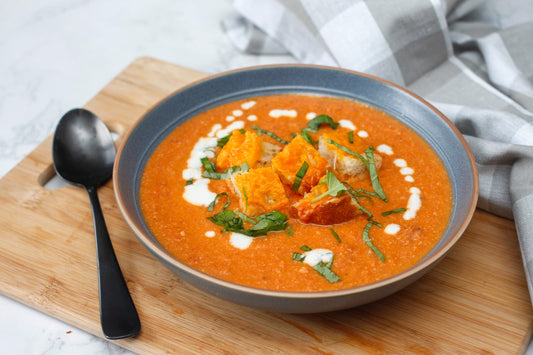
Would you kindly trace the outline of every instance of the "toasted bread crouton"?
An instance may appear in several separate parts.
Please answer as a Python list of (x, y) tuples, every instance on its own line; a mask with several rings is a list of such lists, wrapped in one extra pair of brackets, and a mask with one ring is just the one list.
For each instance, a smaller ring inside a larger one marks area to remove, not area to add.
[(238, 166), (246, 162), (247, 162), (250, 168), (256, 167), (261, 157), (262, 140), (254, 131), (247, 131), (243, 133), (239, 130), (235, 130), (228, 141), (217, 155), (215, 163), (218, 171), (223, 171), (234, 166)]
[(231, 180), (234, 189), (239, 197), (240, 209), (242, 212), (251, 217), (271, 211), (283, 209), (288, 206), (289, 201), (286, 196), (284, 187), (275, 171), (270, 167), (263, 168), (251, 169), (245, 173), (239, 173), (232, 175)]
[(267, 142), (263, 141), (261, 145), (261, 152), (260, 163), (264, 165), (270, 163), (271, 161), (282, 149), (280, 146)]
[[(358, 157), (344, 151), (333, 144), (327, 142), (327, 140), (331, 140), (359, 154), (366, 159), (365, 149), (369, 147), (363, 140), (356, 136), (353, 137), (353, 143), (350, 143), (346, 132), (331, 131), (323, 134), (319, 139), (319, 146), (318, 151), (329, 163), (338, 175), (345, 177), (349, 177), (358, 175), (367, 171), (366, 166)], [(373, 155), (376, 169), (379, 169), (382, 164), (382, 157), (378, 154), (375, 151)]]
[(296, 208), (299, 220), (304, 223), (311, 223), (321, 225), (326, 225), (342, 223), (350, 220), (362, 213), (349, 194), (345, 193), (338, 196), (333, 196), (327, 195), (316, 201), (312, 200), (328, 191), (327, 184), (320, 184), (315, 187), (293, 206)]
[(324, 176), (329, 165), (326, 159), (321, 156), (315, 148), (306, 141), (298, 134), (290, 143), (285, 146), (283, 150), (272, 159), (272, 166), (280, 176), (282, 182), (290, 187), (293, 185), (296, 175), (305, 161), (309, 166), (306, 173), (303, 177), (298, 192), (302, 194), (309, 191), (319, 182), (320, 178)]

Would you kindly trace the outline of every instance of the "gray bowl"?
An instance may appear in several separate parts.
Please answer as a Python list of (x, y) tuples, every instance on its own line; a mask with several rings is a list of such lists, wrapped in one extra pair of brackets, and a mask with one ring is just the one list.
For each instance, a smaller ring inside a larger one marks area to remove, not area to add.
[[(253, 67), (212, 76), (181, 89), (159, 103), (135, 124), (123, 140), (119, 149), (114, 169), (113, 182), (116, 198), (124, 218), (142, 244), (161, 262), (180, 277), (196, 287), (213, 295), (239, 304), (270, 311), (293, 313), (313, 313), (345, 309), (365, 304), (390, 295), (418, 279), (442, 259), (458, 240), (470, 221), (475, 210), (478, 193), (477, 169), (472, 154), (462, 136), (446, 117), (421, 98), (402, 88), (378, 78), (356, 72), (327, 67), (303, 65)], [(408, 270), (383, 280), (365, 285), (336, 291), (314, 292), (294, 292), (272, 291), (243, 286), (216, 278), (194, 269), (174, 258), (159, 244), (146, 225), (141, 212), (138, 194), (141, 175), (148, 158), (161, 141), (177, 126), (201, 112), (224, 103), (248, 97), (295, 92), (344, 97), (357, 100), (383, 110), (414, 130), (431, 145), (443, 162), (451, 179), (453, 192), (453, 208), (446, 232), (438, 243), (426, 257)]]

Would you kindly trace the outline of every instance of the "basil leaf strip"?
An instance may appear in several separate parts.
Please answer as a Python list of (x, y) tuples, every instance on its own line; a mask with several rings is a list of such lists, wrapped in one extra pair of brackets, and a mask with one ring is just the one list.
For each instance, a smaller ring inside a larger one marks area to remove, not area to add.
[(313, 146), (314, 146), (319, 143), (317, 142), (319, 141), (314, 141), (309, 133), (310, 129), (306, 128), (302, 128), (301, 131), (301, 135), (303, 139)]
[(382, 216), (385, 217), (391, 214), (400, 213), (406, 211), (406, 208), (398, 208), (393, 210), (387, 211), (382, 213)]
[(381, 252), (372, 242), (369, 236), (369, 231), (373, 224), (374, 223), (370, 222), (365, 226), (363, 233), (363, 240), (372, 251), (380, 258), (382, 262), (384, 262), (386, 258), (385, 257)]
[(333, 283), (337, 282), (342, 281), (340, 277), (335, 274), (327, 264), (325, 264), (321, 261), (312, 268), (316, 271), (328, 281), (328, 282)]
[(352, 197), (352, 199), (360, 210), (371, 218), (373, 215), (372, 213), (362, 206), (357, 198), (358, 197), (365, 197), (370, 199), (370, 197), (364, 196), (359, 196), (353, 188), (346, 182), (343, 183), (347, 189), (348, 194)]
[(348, 135), (349, 143), (353, 143), (354, 132), (353, 131), (349, 131), (351, 132), (348, 132)]
[(306, 245), (302, 245), (300, 248), (301, 250), (306, 251), (311, 251), (312, 249)]
[(208, 207), (208, 211), (213, 211), (215, 206), (221, 196), (226, 196), (227, 200), (226, 204), (222, 207), (222, 210), (225, 210), (228, 206), (229, 208), (230, 202), (229, 195), (225, 192), (223, 192), (216, 195), (214, 200), (210, 203)]
[(327, 171), (326, 176), (326, 182), (328, 186), (328, 190), (324, 193), (318, 196), (311, 200), (311, 202), (315, 202), (327, 196), (327, 195), (334, 196), (338, 196), (343, 193), (347, 191), (347, 189), (336, 177), (333, 172), (329, 171)]
[(218, 139), (217, 140), (217, 146), (221, 148), (222, 148), (226, 145), (230, 138), (231, 138), (232, 134), (228, 134), (230, 135), (227, 135)]
[(309, 121), (307, 125), (312, 132), (316, 133), (321, 124), (326, 124), (330, 125), (333, 129), (336, 129), (339, 125), (339, 123), (334, 122), (334, 121), (330, 116), (324, 114), (317, 116)]
[(302, 262), (305, 258), (306, 257), (302, 254), (297, 252), (294, 252), (292, 256), (292, 258), (293, 260)]
[(214, 163), (210, 161), (207, 157), (204, 157), (200, 159), (205, 169), (205, 171), (214, 172), (216, 171), (216, 167)]
[(372, 184), (374, 191), (378, 194), (379, 198), (386, 202), (387, 200), (385, 193), (382, 188), (380, 183), (375, 164), (374, 159), (374, 147), (370, 146), (365, 151), (368, 160), (368, 164), (367, 168), (370, 174)]
[(333, 228), (330, 228), (330, 230), (333, 235), (338, 242), (339, 243), (341, 243), (341, 239), (340, 238)]
[(300, 187), (302, 181), (309, 167), (309, 165), (305, 160), (302, 164), (295, 177), (291, 190), (296, 191), (298, 191)]
[[(207, 218), (212, 222), (225, 228), (224, 231), (234, 232), (253, 237), (264, 236), (269, 232), (276, 231), (280, 231), (286, 229), (288, 224), (287, 216), (278, 211), (273, 211), (257, 216), (253, 219), (238, 211), (226, 210)], [(256, 222), (250, 229), (245, 229), (243, 219), (249, 222)]]
[(244, 229), (243, 224), (243, 220), (235, 215), (234, 211), (229, 210), (225, 210), (207, 218), (211, 221), (216, 224), (224, 227), (224, 231), (238, 231)]
[[(221, 148), (223, 148), (229, 140), (231, 137), (233, 133), (231, 133), (227, 135), (218, 139), (217, 140), (217, 146)], [(243, 134), (245, 133), (245, 130), (243, 129), (239, 129), (239, 132)]]
[(342, 145), (330, 139), (327, 139), (326, 142), (334, 145), (345, 152), (355, 156), (361, 160), (365, 164), (368, 171), (370, 175), (372, 186), (378, 197), (384, 201), (387, 202), (386, 196), (381, 186), (377, 172), (373, 156), (374, 148), (371, 146), (366, 149), (365, 152), (367, 158), (366, 159), (361, 155)]
[[(312, 267), (316, 271), (328, 281), (328, 282), (333, 283), (337, 282), (342, 281), (340, 277), (334, 273), (331, 269), (333, 261), (333, 260), (326, 264), (322, 261)], [(305, 255), (297, 252), (293, 252), (292, 259), (296, 261), (303, 262), (305, 259)], [(304, 245), (300, 249), (308, 251), (312, 249)]]
[(228, 178), (233, 174), (240, 171), (245, 172), (249, 171), (249, 166), (247, 162), (245, 162), (239, 166), (235, 166), (228, 169), (222, 172), (210, 171), (206, 170), (202, 175), (202, 177), (203, 177), (216, 180), (223, 180)]
[(258, 135), (260, 135), (264, 134), (271, 137), (272, 138), (283, 144), (288, 144), (289, 142), (279, 137), (270, 131), (264, 130), (257, 126), (251, 126), (251, 128), (257, 131)]
[(186, 181), (185, 186), (192, 185), (194, 183), (194, 179), (192, 178), (187, 180)]

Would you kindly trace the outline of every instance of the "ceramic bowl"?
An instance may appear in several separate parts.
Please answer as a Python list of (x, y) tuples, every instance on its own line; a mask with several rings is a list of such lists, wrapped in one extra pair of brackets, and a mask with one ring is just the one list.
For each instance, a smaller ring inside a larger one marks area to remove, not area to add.
[[(228, 72), (206, 78), (177, 91), (155, 106), (133, 126), (120, 145), (114, 169), (113, 183), (117, 201), (124, 218), (140, 242), (163, 264), (184, 280), (198, 288), (220, 298), (243, 305), (276, 312), (299, 313), (311, 313), (338, 310), (362, 305), (390, 295), (420, 278), (444, 257), (458, 240), (466, 228), (475, 210), (478, 192), (477, 170), (472, 154), (462, 136), (446, 117), (421, 98), (405, 89), (375, 77), (351, 71), (327, 67), (303, 65), (284, 65), (255, 67)], [(203, 273), (181, 262), (169, 254), (158, 242), (147, 227), (141, 212), (138, 192), (143, 168), (154, 149), (177, 126), (203, 111), (227, 102), (254, 96), (295, 92), (344, 97), (357, 100), (385, 111), (414, 130), (430, 144), (443, 162), (451, 179), (453, 191), (453, 209), (445, 234), (429, 254), (411, 268), (394, 276), (367, 285), (334, 291), (316, 292), (292, 292), (272, 291), (243, 286), (222, 280)]]

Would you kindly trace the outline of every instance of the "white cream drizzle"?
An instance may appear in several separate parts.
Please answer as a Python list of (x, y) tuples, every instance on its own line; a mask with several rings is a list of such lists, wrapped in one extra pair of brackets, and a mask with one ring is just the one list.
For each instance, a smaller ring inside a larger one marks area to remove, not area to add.
[(248, 121), (257, 121), (257, 119), (258, 119), (256, 115), (250, 115), (247, 117)]
[(384, 154), (389, 155), (393, 155), (393, 151), (391, 147), (385, 144), (381, 144), (377, 147), (377, 151)]
[(235, 110), (232, 112), (233, 116), (238, 117), (242, 116), (243, 115), (243, 111), (241, 110)]
[(339, 123), (341, 127), (346, 128), (352, 130), (356, 130), (356, 127), (352, 121), (344, 119), (342, 119), (337, 122)]
[(400, 169), (400, 173), (403, 175), (412, 175), (414, 173), (414, 169), (413, 169), (409, 167), (404, 167)]
[(393, 235), (397, 234), (400, 231), (401, 227), (397, 224), (388, 224), (384, 229), (384, 231), (386, 234)]
[(206, 237), (213, 238), (215, 236), (215, 232), (213, 231), (206, 231), (205, 234)]
[(404, 212), (403, 217), (404, 220), (410, 220), (416, 217), (417, 212), (420, 210), (421, 206), (422, 205), (420, 196), (421, 192), (419, 188), (414, 187), (409, 188), (410, 196), (407, 205), (407, 210)]
[(297, 117), (297, 113), (296, 110), (278, 109), (274, 109), (269, 112), (269, 116), (275, 118), (279, 118), (283, 116), (288, 117)]
[(184, 190), (183, 197), (186, 201), (194, 205), (199, 206), (207, 206), (216, 198), (216, 194), (210, 191), (208, 187), (209, 179), (202, 178), (195, 180), (192, 184), (185, 186)]
[(244, 102), (246, 103), (241, 104), (241, 108), (244, 110), (247, 110), (253, 107), (256, 103), (255, 101), (247, 101), (249, 102)]
[(248, 248), (251, 244), (254, 238), (249, 236), (244, 235), (239, 233), (232, 232), (230, 236), (230, 244), (235, 247), (243, 250)]
[(395, 159), (393, 162), (395, 166), (400, 167), (398, 168), (403, 168), (407, 166), (407, 162), (403, 159)]
[(209, 179), (201, 177), (203, 165), (201, 159), (205, 157), (212, 158), (214, 155), (213, 150), (217, 145), (217, 139), (225, 136), (236, 130), (244, 127), (244, 121), (235, 121), (223, 129), (221, 124), (214, 124), (207, 137), (201, 137), (194, 146), (187, 162), (187, 168), (183, 170), (182, 175), (184, 180), (194, 179), (193, 183), (185, 186), (183, 196), (186, 201), (194, 205), (201, 206), (208, 206), (215, 198), (217, 195), (209, 190)]
[(233, 116), (227, 116), (226, 119), (227, 122), (231, 122), (235, 120), (235, 117)]
[(326, 264), (330, 262), (333, 258), (333, 252), (327, 249), (323, 249), (317, 248), (319, 249), (315, 249), (308, 251), (302, 254), (306, 257), (302, 261), (312, 267), (320, 263), (321, 261)]
[(359, 137), (363, 138), (367, 138), (369, 136), (368, 132), (364, 130), (361, 130), (357, 133)]
[(311, 120), (317, 116), (318, 115), (314, 112), (310, 112), (306, 114), (306, 118), (307, 120)]
[(241, 129), (244, 127), (244, 121), (237, 120), (239, 121), (235, 121), (228, 126), (226, 128), (222, 129), (219, 128), (216, 132), (215, 136), (218, 138), (221, 138), (226, 136), (233, 132), (234, 130)]

